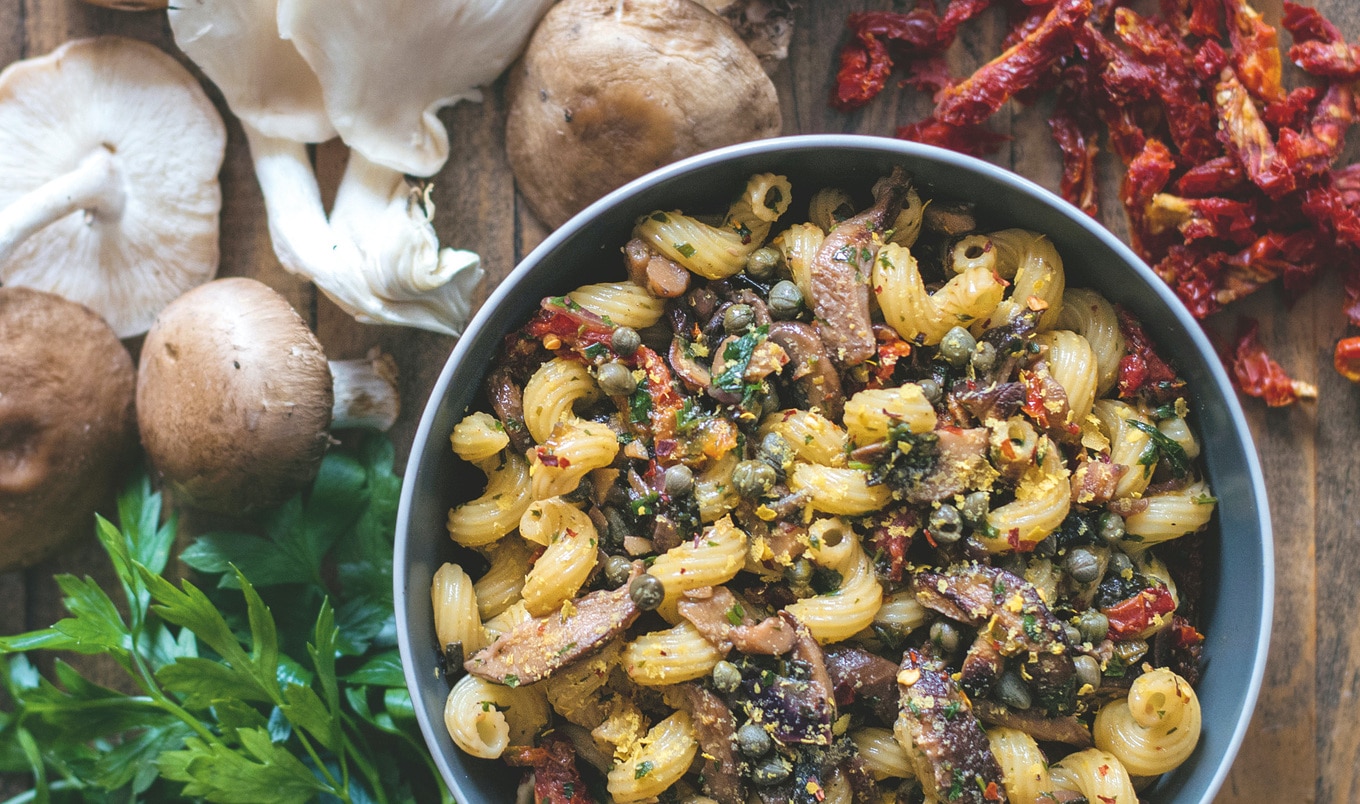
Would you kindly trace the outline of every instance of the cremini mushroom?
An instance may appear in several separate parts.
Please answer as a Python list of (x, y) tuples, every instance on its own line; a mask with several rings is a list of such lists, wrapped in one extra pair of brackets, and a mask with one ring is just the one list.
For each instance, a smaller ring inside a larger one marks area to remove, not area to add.
[(94, 534), (93, 511), (112, 496), (114, 484), (136, 449), (136, 423), (133, 407), (135, 376), (131, 357), (105, 321), (87, 307), (44, 292), (18, 287), (0, 287), (0, 343), (4, 343), (0, 367), (0, 572), (28, 566), (46, 557), (75, 536)]
[(518, 185), (537, 218), (554, 228), (599, 197), (638, 176), (683, 157), (728, 144), (774, 136), (781, 131), (781, 115), (775, 87), (752, 52), (723, 20), (691, 0), (562, 0), (544, 16), (519, 62), (512, 69), (508, 91), (507, 152)]
[(395, 373), (390, 360), (376, 359), (329, 364), (318, 341), (287, 301), (267, 285), (245, 277), (212, 281), (181, 296), (162, 311), (146, 336), (137, 381), (137, 409), (142, 441), (149, 460), (180, 502), (214, 511), (243, 511), (275, 504), (313, 479), (330, 441), (329, 430), (354, 426), (389, 427), (398, 415)]
[[(341, 307), (362, 322), (402, 324), (457, 335), (471, 312), (471, 296), (484, 273), (474, 253), (440, 247), (431, 222), (434, 211), (427, 186), (409, 182), (405, 176), (430, 177), (442, 167), (449, 153), (448, 135), (436, 115), (440, 108), (476, 95), (475, 86), (490, 82), (511, 61), (549, 0), (525, 0), (515, 4), (494, 0), (417, 0), (382, 18), (380, 37), (374, 35), (374, 4), (352, 0), (186, 0), (169, 11), (177, 43), (215, 81), (244, 125), (268, 212), (275, 250), (285, 268), (309, 278)], [(328, 139), (336, 131), (352, 150), (328, 216), (304, 144)]]
[(69, 41), (50, 54), (12, 64), (0, 74), (0, 282), (52, 292), (95, 309), (122, 338), (144, 333), (158, 311), (181, 292), (211, 279), (218, 267), (220, 192), (218, 176), (225, 148), (225, 129), (219, 114), (195, 79), (176, 60), (152, 45), (119, 36)]

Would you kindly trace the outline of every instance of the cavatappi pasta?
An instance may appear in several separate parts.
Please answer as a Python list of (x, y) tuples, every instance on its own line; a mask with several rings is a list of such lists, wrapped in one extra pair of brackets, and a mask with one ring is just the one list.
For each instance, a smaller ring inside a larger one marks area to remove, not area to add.
[(687, 291), (662, 299), (638, 281), (600, 281), (543, 301), (539, 313), (504, 344), (487, 390), (492, 409), (468, 413), (451, 433), (453, 451), (488, 478), (449, 513), (449, 534), (466, 560), (439, 569), (431, 593), (450, 689), (444, 721), (460, 750), (532, 769), (566, 801), (716, 804), (862, 802), (1039, 802), (1073, 797), (1137, 804), (1136, 791), (1186, 761), (1200, 738), (1200, 635), (1191, 619), (1200, 547), (1214, 520), (1215, 500), (1195, 461), (1200, 452), (1182, 382), (1144, 382), (1121, 368), (1147, 333), (1095, 290), (1069, 286), (1059, 248), (1040, 231), (981, 227), (959, 232), (970, 210), (950, 205), (945, 228), (924, 213), (932, 201), (895, 170), (864, 199), (843, 188), (799, 188), (777, 175), (757, 174), (719, 214), (666, 210), (639, 218), (627, 254), (671, 261), (693, 275)]

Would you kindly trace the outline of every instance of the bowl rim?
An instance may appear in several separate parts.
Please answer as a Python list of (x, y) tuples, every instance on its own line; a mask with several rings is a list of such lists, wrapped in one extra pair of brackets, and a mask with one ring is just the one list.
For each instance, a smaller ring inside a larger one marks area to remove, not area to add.
[[(396, 524), (393, 563), (393, 589), (399, 651), (408, 693), (421, 687), (403, 604), (405, 589), (410, 512), (416, 484), (405, 480), (414, 477), (430, 438), (440, 401), (446, 395), (454, 370), (469, 347), (471, 338), (487, 326), (493, 311), (511, 295), (525, 275), (600, 214), (635, 194), (698, 168), (735, 159), (779, 153), (834, 149), (869, 151), (940, 162), (1009, 185), (1060, 212), (1115, 253), (1138, 274), (1175, 317), (1202, 355), (1218, 354), (1202, 328), (1168, 286), (1132, 249), (1096, 220), (1046, 188), (1017, 173), (984, 160), (934, 146), (886, 137), (851, 134), (803, 134), (771, 138), (728, 146), (684, 158), (631, 181), (594, 202), (551, 233), (513, 268), (481, 305), (452, 350), (426, 400), (405, 467)], [(1235, 431), (1243, 438), (1243, 455), (1261, 529), (1262, 607), (1248, 689), (1221, 762), (1205, 790), (1202, 802), (1212, 801), (1227, 779), (1245, 737), (1262, 688), (1273, 622), (1275, 577), (1273, 531), (1264, 476), (1252, 434), (1236, 391), (1220, 360), (1205, 360), (1210, 378), (1222, 396)], [(426, 746), (448, 784), (447, 760), (431, 749), (437, 729), (444, 723), (433, 721), (423, 706), (413, 707)], [(472, 804), (458, 788), (450, 791), (460, 804)]]

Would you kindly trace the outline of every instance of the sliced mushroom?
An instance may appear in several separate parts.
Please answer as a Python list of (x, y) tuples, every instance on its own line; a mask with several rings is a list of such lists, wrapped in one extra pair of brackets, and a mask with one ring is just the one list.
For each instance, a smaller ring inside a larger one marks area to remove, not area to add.
[(158, 316), (144, 343), (137, 385), (137, 409), (143, 444), (152, 464), (182, 502), (209, 510), (240, 511), (274, 504), (311, 481), (330, 442), (329, 430), (352, 426), (390, 426), (396, 415), (396, 391), (390, 362), (380, 358), (341, 365), (329, 364), (316, 338), (284, 298), (258, 280), (231, 277), (204, 285), (175, 300)]
[(781, 321), (770, 325), (769, 339), (783, 348), (791, 360), (786, 368), (796, 393), (796, 398), (792, 400), (794, 406), (804, 409), (820, 408), (824, 415), (838, 421), (843, 413), (844, 395), (839, 375), (821, 338), (812, 326), (801, 322)]
[(145, 332), (159, 309), (183, 292), (212, 278), (218, 267), (220, 192), (218, 176), (225, 148), (225, 128), (220, 116), (195, 79), (173, 58), (152, 45), (122, 37), (109, 36), (68, 42), (46, 56), (13, 63), (0, 76), (0, 282), (48, 291), (95, 309), (123, 339)]
[(35, 564), (78, 535), (93, 535), (95, 507), (112, 497), (113, 485), (136, 450), (136, 423), (133, 407), (134, 372), (131, 357), (107, 324), (90, 309), (48, 293), (22, 288), (0, 287), (0, 343), (5, 344), (0, 366), (0, 572)]

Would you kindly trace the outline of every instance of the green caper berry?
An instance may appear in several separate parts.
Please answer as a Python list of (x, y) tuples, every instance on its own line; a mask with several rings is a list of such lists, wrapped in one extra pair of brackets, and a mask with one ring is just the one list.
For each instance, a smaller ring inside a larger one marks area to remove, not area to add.
[(740, 752), (745, 756), (753, 759), (761, 757), (768, 753), (774, 745), (769, 733), (760, 725), (753, 723), (747, 723), (738, 730), (736, 736), (737, 745)]
[(958, 541), (963, 536), (962, 519), (959, 511), (955, 506), (948, 504), (942, 504), (931, 513), (928, 524), (929, 533), (937, 542), (950, 543)]
[(1134, 570), (1134, 565), (1131, 559), (1125, 554), (1121, 552), (1113, 552), (1107, 566), (1107, 574), (1113, 576), (1123, 577), (1127, 575), (1131, 577)]
[(738, 493), (745, 497), (752, 498), (757, 498), (767, 493), (776, 481), (776, 474), (772, 466), (762, 461), (756, 460), (744, 460), (737, 464), (732, 473), (732, 482)]
[(771, 315), (778, 319), (791, 319), (797, 316), (801, 311), (804, 303), (803, 294), (796, 284), (789, 280), (781, 280), (772, 287), (768, 296), (768, 304)]
[(1016, 671), (1006, 671), (998, 681), (995, 690), (995, 696), (1000, 702), (1013, 709), (1028, 710), (1032, 704), (1032, 697), (1029, 687)]
[(625, 557), (618, 555), (613, 555), (608, 558), (605, 564), (604, 571), (606, 580), (611, 587), (616, 588), (627, 582), (632, 570), (632, 563)]
[(801, 557), (792, 562), (784, 571), (784, 578), (795, 588), (808, 586), (812, 579), (814, 570), (811, 562)]
[(652, 611), (660, 606), (665, 596), (665, 588), (660, 579), (652, 575), (644, 573), (633, 580), (629, 588), (629, 594), (633, 603), (642, 611)]
[(930, 641), (947, 654), (951, 654), (958, 649), (961, 639), (961, 635), (957, 626), (947, 620), (939, 620), (932, 624), (929, 633)]
[(984, 491), (973, 491), (966, 496), (960, 509), (960, 513), (964, 520), (975, 526), (985, 521), (990, 508), (990, 495)]
[(755, 250), (747, 259), (746, 271), (748, 275), (758, 279), (767, 279), (773, 277), (781, 264), (781, 256), (779, 251), (774, 248), (766, 246)]
[(640, 347), (642, 343), (640, 335), (636, 330), (630, 327), (619, 327), (611, 334), (611, 346), (616, 353), (623, 356), (633, 355)]
[(982, 341), (977, 343), (970, 359), (972, 367), (979, 372), (986, 372), (991, 370), (995, 366), (997, 355), (996, 347), (991, 343), (986, 341)]
[(1088, 685), (1094, 690), (1100, 687), (1102, 676), (1099, 663), (1095, 658), (1087, 655), (1074, 656), (1075, 674), (1079, 690)]
[(727, 334), (742, 334), (755, 322), (755, 314), (753, 309), (750, 305), (742, 304), (731, 304), (724, 313), (722, 322), (724, 330)]
[(775, 755), (754, 768), (752, 772), (752, 780), (757, 786), (768, 787), (783, 783), (792, 773), (792, 766), (788, 761)]
[(773, 467), (778, 471), (784, 471), (790, 466), (794, 458), (794, 454), (786, 439), (776, 432), (770, 432), (763, 438), (758, 449), (759, 458)]
[(676, 464), (666, 469), (664, 474), (663, 485), (665, 493), (671, 497), (679, 497), (687, 495), (693, 490), (695, 481), (692, 469), (682, 464)]
[(1102, 641), (1107, 636), (1109, 629), (1109, 621), (1107, 616), (1099, 611), (1093, 609), (1083, 612), (1077, 619), (1076, 625), (1084, 641), (1090, 642), (1094, 644)]
[(1074, 548), (1068, 554), (1064, 561), (1064, 568), (1074, 581), (1084, 584), (1091, 583), (1099, 579), (1100, 575), (1100, 562), (1098, 557), (1090, 550), (1083, 548)]
[(730, 662), (723, 660), (716, 663), (711, 671), (711, 675), (714, 687), (721, 693), (734, 693), (740, 686), (742, 679), (740, 670)]
[(976, 345), (976, 339), (963, 327), (955, 326), (945, 333), (938, 346), (940, 356), (953, 366), (961, 366), (968, 362)]
[(630, 395), (637, 389), (637, 382), (627, 367), (617, 362), (609, 362), (600, 366), (597, 379), (600, 389), (611, 396), (624, 395)]
[(926, 399), (933, 405), (938, 404), (942, 397), (943, 393), (940, 383), (932, 378), (924, 378), (917, 383)]
[(1099, 519), (1098, 526), (1098, 535), (1101, 540), (1107, 543), (1113, 543), (1123, 538), (1125, 534), (1125, 523), (1122, 516), (1113, 512), (1103, 512)]

